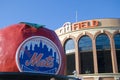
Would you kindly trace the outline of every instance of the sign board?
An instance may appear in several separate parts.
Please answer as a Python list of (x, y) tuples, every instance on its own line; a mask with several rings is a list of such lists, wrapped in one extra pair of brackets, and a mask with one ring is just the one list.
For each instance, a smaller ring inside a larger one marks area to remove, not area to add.
[(55, 44), (56, 43), (54, 43), (49, 39), (45, 37), (41, 36), (34, 36), (30, 37), (23, 41), (19, 47), (18, 48), (16, 53), (16, 57), (17, 65), (20, 71), (23, 72), (27, 72), (42, 73), (53, 74), (57, 74), (59, 72), (61, 65), (61, 56), (59, 50)]
[(65, 33), (67, 33), (73, 31), (84, 29), (90, 28), (94, 28), (98, 26), (99, 26), (99, 21), (95, 20), (89, 20), (87, 21), (80, 22), (72, 23), (68, 22), (64, 23), (64, 24), (59, 30), (59, 34), (61, 35)]

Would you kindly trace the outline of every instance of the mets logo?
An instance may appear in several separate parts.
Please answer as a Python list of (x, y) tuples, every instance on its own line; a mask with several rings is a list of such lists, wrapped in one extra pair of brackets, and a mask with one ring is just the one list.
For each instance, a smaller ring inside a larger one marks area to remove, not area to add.
[(34, 37), (30, 37), (26, 39), (26, 40), (21, 43), (17, 50), (16, 55), (16, 60), (18, 68), (21, 72), (29, 72), (40, 73), (53, 74), (57, 74), (59, 72), (61, 65), (61, 56), (59, 50), (55, 44), (54, 42), (53, 42), (49, 39), (45, 37), (41, 36), (32, 36)]

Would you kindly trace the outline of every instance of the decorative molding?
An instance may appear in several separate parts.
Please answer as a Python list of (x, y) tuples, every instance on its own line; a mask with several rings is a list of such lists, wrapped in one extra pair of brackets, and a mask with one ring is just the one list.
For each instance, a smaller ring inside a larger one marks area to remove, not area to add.
[(104, 30), (101, 30), (101, 33), (104, 33)]

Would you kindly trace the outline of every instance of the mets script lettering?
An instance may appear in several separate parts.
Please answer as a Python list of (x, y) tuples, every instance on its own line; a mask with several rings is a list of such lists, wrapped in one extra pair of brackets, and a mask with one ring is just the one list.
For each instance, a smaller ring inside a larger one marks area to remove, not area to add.
[(35, 53), (34, 53), (31, 58), (30, 60), (26, 60), (25, 65), (28, 66), (32, 66), (41, 67), (45, 67), (52, 68), (54, 65), (54, 58), (51, 56), (49, 56), (44, 59), (42, 59), (42, 58), (44, 54), (40, 53), (41, 54)]

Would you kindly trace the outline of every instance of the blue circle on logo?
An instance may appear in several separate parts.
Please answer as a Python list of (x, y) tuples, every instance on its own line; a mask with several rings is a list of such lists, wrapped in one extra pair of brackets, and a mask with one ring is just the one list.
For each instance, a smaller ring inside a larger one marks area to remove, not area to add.
[(18, 48), (16, 54), (16, 61), (18, 68), (21, 72), (32, 72), (39, 73), (54, 74), (58, 74), (59, 71), (61, 66), (61, 56), (59, 50), (55, 44), (54, 42), (53, 42), (49, 39), (45, 37), (41, 36), (34, 36), (30, 37), (23, 41)]

